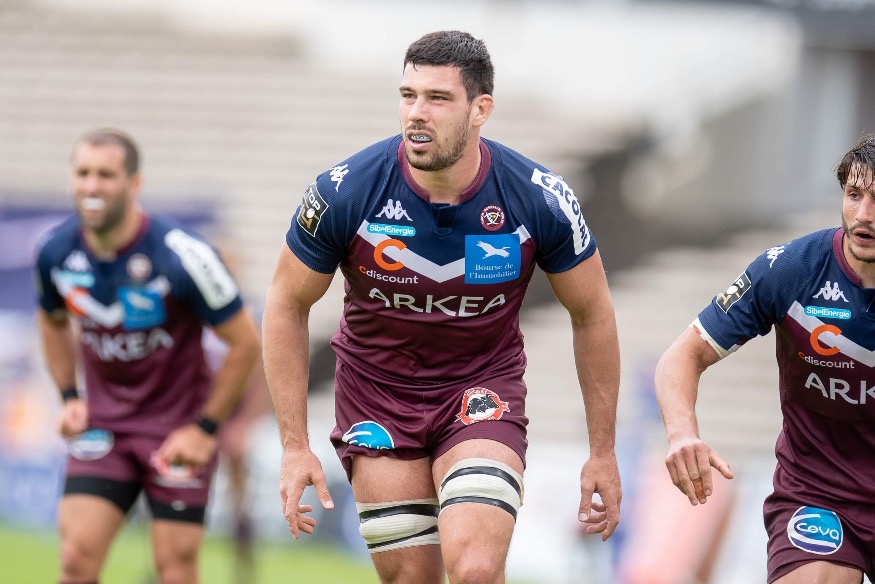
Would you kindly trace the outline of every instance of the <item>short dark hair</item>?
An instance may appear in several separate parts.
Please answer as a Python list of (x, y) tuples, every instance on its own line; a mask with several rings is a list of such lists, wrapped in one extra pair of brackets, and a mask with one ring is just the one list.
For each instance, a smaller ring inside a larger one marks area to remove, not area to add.
[(494, 86), (494, 70), (490, 56), (484, 42), (465, 32), (452, 30), (433, 32), (425, 35), (410, 45), (404, 57), (404, 68), (408, 65), (451, 66), (459, 69), (469, 103), (476, 97), (483, 94), (492, 95)]
[(870, 170), (875, 179), (875, 133), (866, 133), (858, 141), (842, 158), (837, 165), (836, 170), (836, 176), (841, 187), (844, 189), (847, 183), (863, 173), (866, 167)]
[(129, 176), (136, 174), (139, 170), (140, 161), (138, 148), (132, 137), (127, 133), (117, 129), (111, 128), (100, 128), (102, 129), (93, 130), (82, 136), (76, 143), (76, 147), (84, 143), (92, 145), (104, 145), (113, 144), (122, 147), (124, 151), (124, 167), (126, 172)]

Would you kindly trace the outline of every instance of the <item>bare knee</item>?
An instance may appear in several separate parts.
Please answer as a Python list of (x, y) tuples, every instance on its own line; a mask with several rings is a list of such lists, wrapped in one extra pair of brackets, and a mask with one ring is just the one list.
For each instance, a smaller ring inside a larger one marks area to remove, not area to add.
[(484, 557), (477, 554), (467, 553), (447, 566), (450, 584), (497, 584), (504, 583), (504, 565), (488, 557)]
[(98, 550), (90, 548), (76, 541), (66, 539), (61, 542), (60, 549), (61, 577), (63, 582), (96, 581), (100, 570), (101, 556)]
[(159, 584), (191, 584), (197, 582), (197, 578), (198, 548), (193, 549), (175, 550), (174, 554), (162, 554), (162, 557), (156, 559), (156, 568)]

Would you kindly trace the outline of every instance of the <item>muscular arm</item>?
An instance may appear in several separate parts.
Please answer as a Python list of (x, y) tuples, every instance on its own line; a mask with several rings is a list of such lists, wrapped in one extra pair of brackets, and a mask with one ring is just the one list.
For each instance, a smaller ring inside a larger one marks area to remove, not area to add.
[[(259, 352), (259, 343), (257, 329), (251, 316), (246, 309), (242, 309), (214, 328), (214, 332), (229, 346), (224, 360), (214, 376), (213, 387), (200, 413), (217, 422), (222, 422), (229, 416), (243, 391)], [(201, 467), (209, 462), (216, 449), (216, 437), (208, 434), (193, 422), (176, 429), (167, 436), (158, 451), (158, 456), (163, 457), (167, 463)]]
[(38, 323), (46, 365), (52, 378), (60, 390), (76, 386), (74, 339), (71, 324), (65, 311), (56, 311), (51, 314), (39, 309), (37, 317)]
[[(49, 313), (39, 309), (37, 319), (46, 365), (53, 380), (60, 391), (76, 387), (76, 359), (72, 326), (66, 312), (62, 310)], [(86, 402), (80, 398), (64, 402), (58, 426), (60, 434), (64, 437), (70, 437), (87, 430), (88, 414)]]
[(263, 321), (265, 371), (278, 422), (282, 443), (285, 448), (307, 446), (307, 395), (309, 371), (309, 335), (308, 320), (311, 306), (326, 293), (334, 274), (322, 274), (307, 268), (284, 244), (273, 279), (268, 289)]
[(699, 381), (703, 372), (719, 360), (717, 353), (691, 328), (687, 328), (674, 342), (663, 355), (657, 365), (655, 376), (656, 395), (667, 431), (670, 449), (666, 464), (674, 484), (689, 497), (691, 504), (705, 503), (713, 488), (710, 469), (713, 465), (727, 478), (733, 478), (729, 468), (720, 456), (700, 439), (695, 409)]
[(603, 531), (603, 539), (610, 537), (619, 521), (619, 506), (622, 496), (615, 454), (616, 415), (619, 387), (619, 346), (614, 312), (600, 255), (596, 254), (572, 269), (558, 274), (548, 274), (548, 278), (557, 298), (571, 315), (575, 364), (584, 401), (590, 446), (590, 459), (584, 467), (581, 478), (582, 497), (580, 515), (589, 517), (591, 494), (598, 491), (607, 509), (607, 523), (590, 529), (591, 533)]
[(214, 421), (222, 422), (230, 415), (243, 392), (259, 355), (260, 345), (257, 328), (251, 314), (245, 309), (241, 309), (235, 314), (212, 329), (227, 344), (228, 350), (221, 365), (214, 375), (213, 388), (201, 412)]
[(310, 506), (298, 504), (307, 486), (313, 485), (324, 508), (331, 509), (333, 505), (320, 462), (309, 448), (307, 429), (307, 395), (309, 371), (309, 313), (313, 304), (326, 293), (334, 274), (320, 274), (306, 266), (283, 244), (273, 279), (268, 290), (263, 321), (265, 373), (276, 413), (283, 450), (280, 489), (284, 515), (293, 536), (297, 539), (302, 531), (312, 534), (315, 520), (303, 514), (311, 510)]

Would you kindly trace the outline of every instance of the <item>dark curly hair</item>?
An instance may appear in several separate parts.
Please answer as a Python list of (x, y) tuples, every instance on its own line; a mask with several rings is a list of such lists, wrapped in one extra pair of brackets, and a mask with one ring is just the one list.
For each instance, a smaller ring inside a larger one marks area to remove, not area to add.
[(869, 184), (863, 186), (870, 187), (875, 180), (875, 133), (868, 133), (863, 135), (860, 139), (842, 158), (838, 163), (836, 167), (836, 176), (842, 189), (850, 182), (854, 182), (856, 178), (864, 174), (867, 167), (873, 175)]
[(438, 66), (451, 66), (459, 69), (469, 103), (477, 96), (485, 94), (492, 95), (494, 84), (494, 70), (490, 56), (484, 42), (465, 32), (455, 31), (438, 31), (427, 34), (410, 45), (405, 55), (403, 66), (411, 64), (415, 67), (419, 65)]

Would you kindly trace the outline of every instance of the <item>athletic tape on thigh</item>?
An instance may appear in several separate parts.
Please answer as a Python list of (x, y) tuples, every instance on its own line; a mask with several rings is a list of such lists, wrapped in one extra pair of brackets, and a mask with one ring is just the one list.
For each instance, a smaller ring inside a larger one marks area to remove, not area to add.
[(424, 545), (440, 545), (437, 523), (438, 500), (432, 498), (381, 503), (356, 503), (360, 520), (359, 530), (371, 554), (375, 553), (409, 547)]
[(498, 507), (508, 512), (516, 519), (517, 512), (523, 501), (523, 485), (522, 476), (509, 466), (500, 462), (483, 458), (473, 458), (460, 461), (450, 469), (440, 485), (439, 498), (441, 510), (452, 504), (467, 502), (486, 504)]

